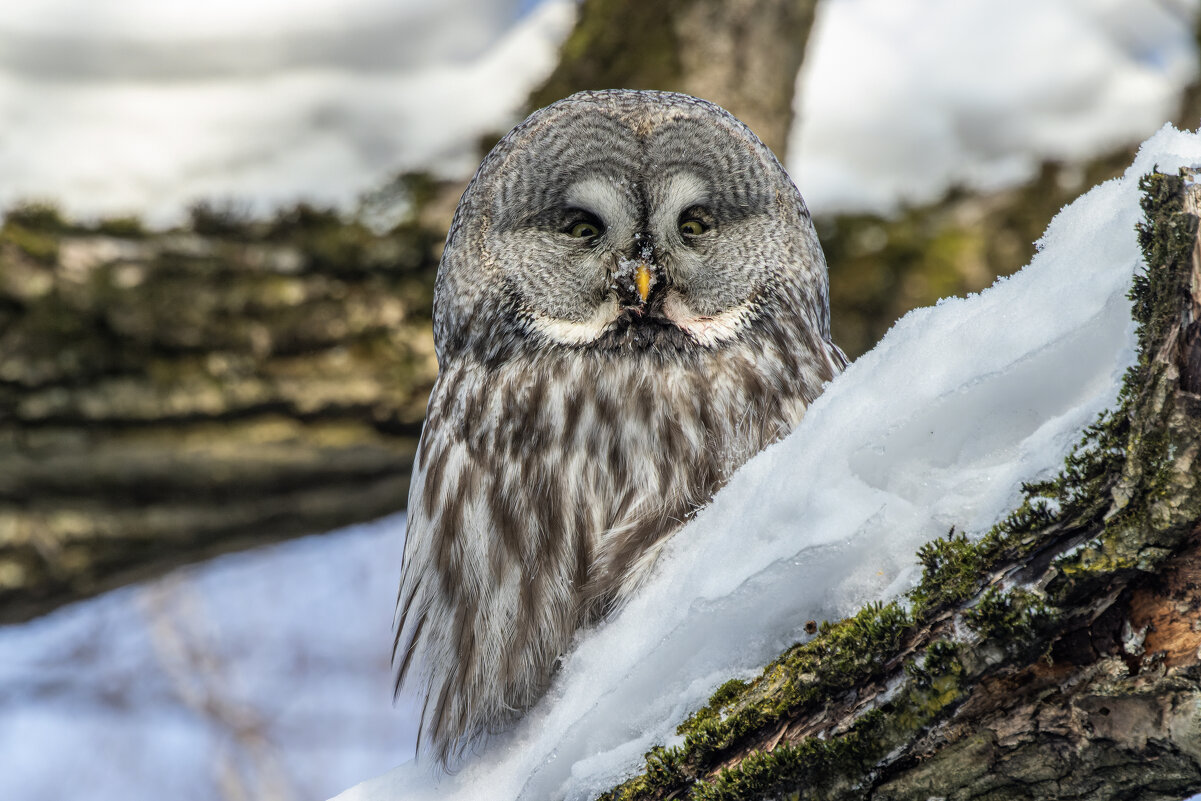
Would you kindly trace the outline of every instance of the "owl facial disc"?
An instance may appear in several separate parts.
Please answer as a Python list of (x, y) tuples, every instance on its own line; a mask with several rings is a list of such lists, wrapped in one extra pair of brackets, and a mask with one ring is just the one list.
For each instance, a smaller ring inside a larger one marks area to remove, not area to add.
[(466, 344), (487, 352), (494, 361), (531, 344), (531, 335), (542, 345), (657, 356), (665, 351), (685, 355), (730, 346), (764, 319), (800, 314), (814, 317), (797, 323), (824, 329), (825, 274), (812, 225), (799, 194), (773, 155), (739, 122), (712, 105), (681, 96), (649, 93), (598, 93), (578, 95), (535, 114), (498, 144), (465, 194), (448, 241), (451, 253), (474, 251), (477, 260), (445, 259), (439, 278), (436, 342), (441, 360)]

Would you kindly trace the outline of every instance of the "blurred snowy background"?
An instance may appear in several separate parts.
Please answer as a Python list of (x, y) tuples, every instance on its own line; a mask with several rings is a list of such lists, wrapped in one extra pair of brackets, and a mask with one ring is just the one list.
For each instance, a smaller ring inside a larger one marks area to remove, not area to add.
[(403, 516), (224, 558), (143, 585), (126, 588), (61, 610), (27, 624), (0, 629), (0, 798), (27, 801), (74, 799), (264, 799), (321, 799), (404, 760), (414, 747), (414, 731), (404, 710), (392, 708), (388, 645), (403, 539)]
[[(476, 166), (478, 140), (513, 125), (528, 91), (548, 74), (576, 13), (572, 0), (238, 0), (200, 4), (160, 0), (8, 0), (0, 5), (0, 205), (46, 197), (75, 215), (141, 214), (153, 223), (172, 224), (197, 198), (231, 198), (264, 212), (302, 198), (353, 210), (360, 196), (407, 168), (465, 177)], [(403, 761), (411, 751), (411, 716), (392, 707), (387, 659), (404, 520), (390, 520), (227, 557), (0, 630), (0, 799), (320, 799)], [(1145, 139), (1176, 111), (1181, 90), (1198, 71), (1192, 0), (824, 0), (798, 88), (789, 167), (814, 211), (893, 209), (902, 202), (935, 198), (955, 183), (994, 188), (1027, 179), (1044, 156), (1078, 160), (1116, 145)]]
[[(347, 207), (398, 170), (423, 168), (447, 175), (469, 175), (478, 161), (477, 140), (511, 127), (528, 92), (549, 73), (576, 13), (572, 0), (217, 0), (202, 4), (157, 0), (5, 0), (0, 12), (0, 207), (19, 199), (50, 197), (74, 214), (139, 214), (171, 222), (197, 197), (234, 197), (264, 211), (302, 198)], [(1043, 157), (1078, 159), (1105, 148), (1144, 139), (1174, 112), (1180, 91), (1197, 69), (1192, 20), (1197, 0), (828, 0), (821, 4), (797, 92), (799, 119), (792, 137), (790, 167), (815, 213), (856, 208), (890, 208), (899, 200), (930, 200), (954, 181), (994, 186), (1024, 179)]]

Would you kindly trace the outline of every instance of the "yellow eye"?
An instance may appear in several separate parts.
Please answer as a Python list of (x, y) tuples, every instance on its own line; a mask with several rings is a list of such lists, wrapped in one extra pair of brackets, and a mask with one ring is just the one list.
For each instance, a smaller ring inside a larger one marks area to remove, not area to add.
[(686, 236), (696, 236), (702, 234), (706, 229), (705, 225), (700, 221), (695, 219), (689, 219), (680, 223), (679, 228), (680, 232)]
[(593, 223), (587, 222), (576, 222), (570, 229), (568, 233), (571, 237), (578, 238), (594, 238), (600, 234), (599, 226)]

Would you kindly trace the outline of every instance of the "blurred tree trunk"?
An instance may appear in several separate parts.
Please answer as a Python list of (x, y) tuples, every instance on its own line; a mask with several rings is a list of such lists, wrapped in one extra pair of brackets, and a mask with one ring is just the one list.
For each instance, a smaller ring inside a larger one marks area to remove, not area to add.
[(200, 208), (195, 231), (145, 235), (128, 221), (91, 230), (71, 227), (47, 208), (12, 212), (0, 230), (0, 621), (21, 620), (72, 600), (212, 554), (375, 518), (402, 508), (425, 401), (436, 370), (429, 319), (437, 233), (406, 225), (383, 237), (303, 206), (273, 223), (250, 224)]
[(814, 640), (792, 647), (751, 682), (731, 681), (679, 729), (683, 744), (649, 752), (645, 772), (605, 795), (602, 801), (764, 801), (774, 799), (906, 801), (1015, 801), (1027, 799), (1179, 800), (1201, 789), (1201, 237), (1201, 172), (1183, 176), (1156, 175), (1144, 183), (1147, 224), (1139, 231), (1149, 275), (1136, 278), (1132, 294), (1139, 331), (1139, 360), (1128, 376), (1117, 410), (1091, 427), (1057, 479), (1026, 488), (1024, 504), (976, 543), (952, 535), (921, 550), (925, 574), (905, 605), (869, 606), (852, 619), (822, 626)]
[(577, 23), (562, 50), (558, 67), (542, 87), (536, 90), (528, 103), (531, 111), (583, 89), (652, 89), (683, 92), (715, 102), (745, 122), (783, 161), (792, 122), (795, 89), (818, 0), (584, 0)]

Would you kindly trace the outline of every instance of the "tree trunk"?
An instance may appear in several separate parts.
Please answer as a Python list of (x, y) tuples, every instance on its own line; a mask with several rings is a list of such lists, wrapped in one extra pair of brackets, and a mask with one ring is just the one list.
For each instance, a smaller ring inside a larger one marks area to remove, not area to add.
[(1024, 504), (978, 543), (952, 535), (921, 550), (925, 575), (904, 606), (869, 606), (854, 618), (824, 627), (812, 641), (790, 649), (751, 683), (730, 682), (680, 728), (683, 746), (649, 752), (645, 773), (607, 794), (604, 799), (875, 799), (882, 801), (1049, 799), (1180, 799), (1201, 788), (1201, 382), (1201, 186), (1190, 176), (1152, 175), (1144, 184), (1148, 223), (1139, 233), (1150, 272), (1133, 289), (1139, 332), (1139, 362), (1128, 374), (1118, 410), (1094, 424), (1057, 479), (1027, 488)]
[(620, 88), (680, 91), (718, 103), (744, 122), (783, 160), (792, 122), (795, 87), (818, 0), (668, 0), (659, 3), (642, 0), (586, 0), (581, 7), (579, 20), (561, 52), (560, 63), (546, 83), (533, 93), (528, 106), (534, 110), (579, 90)]

